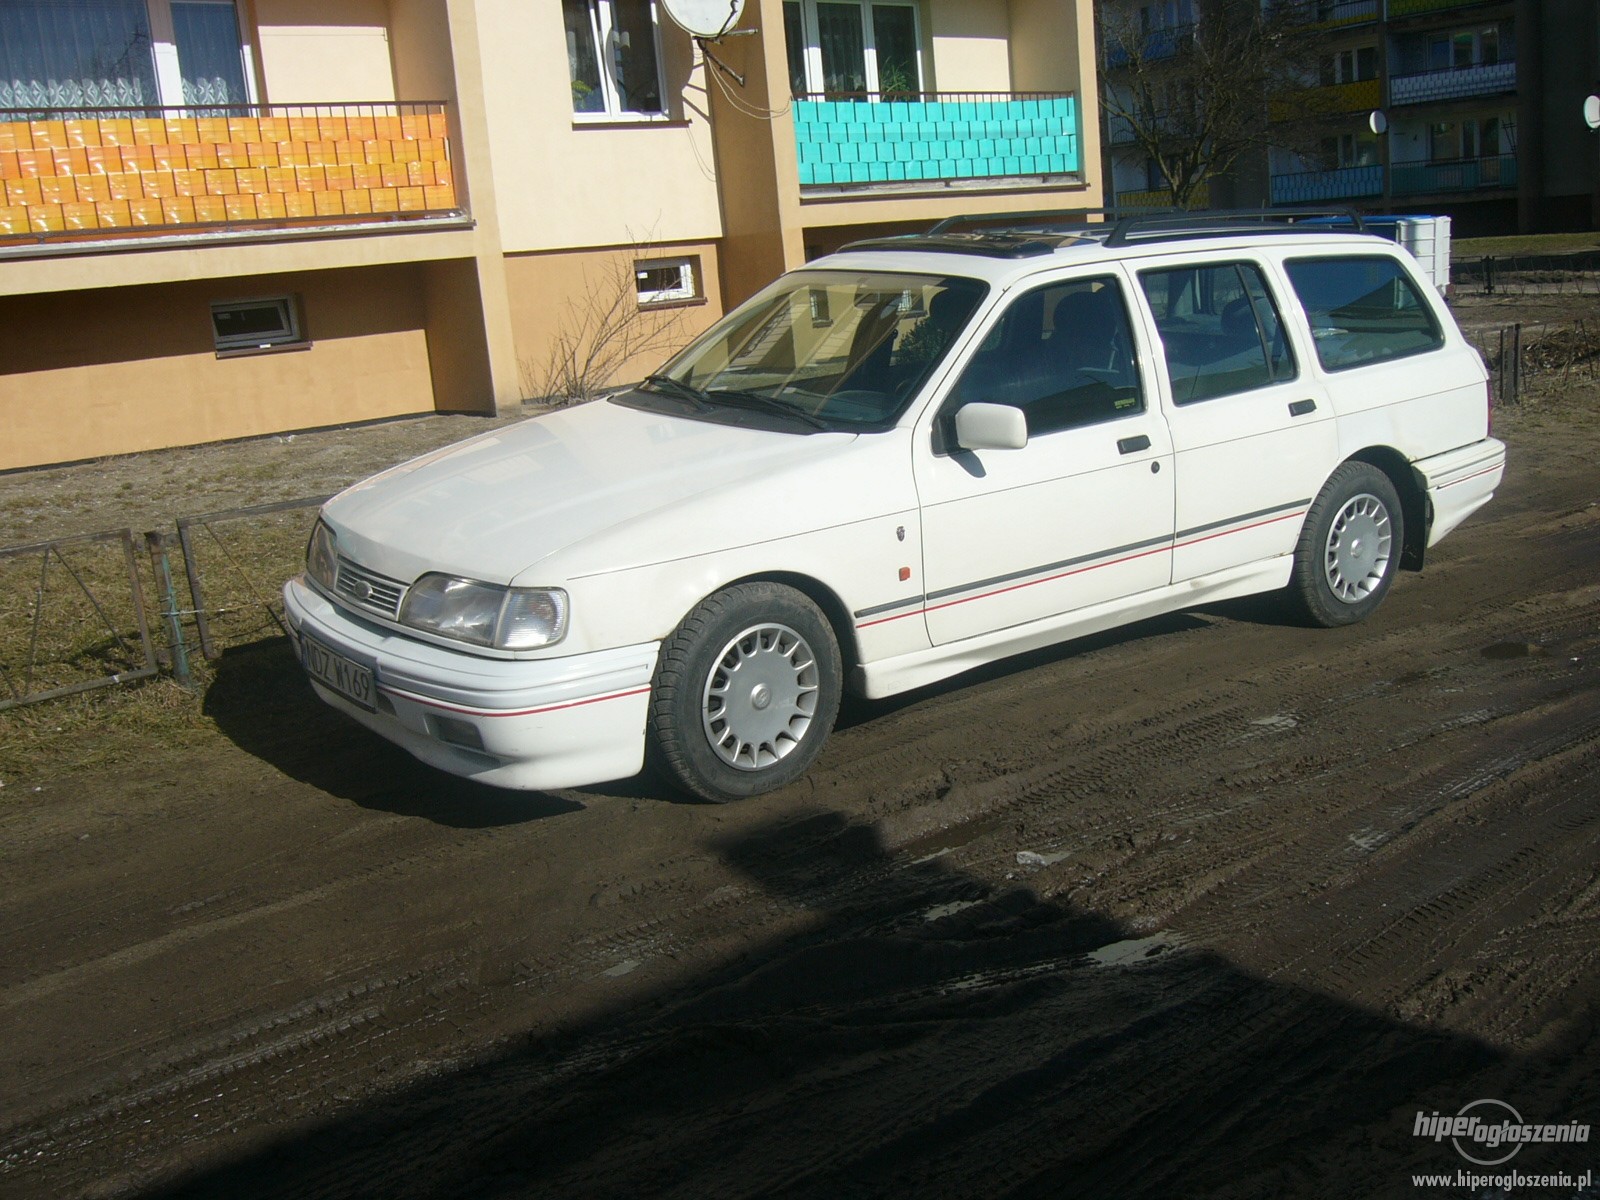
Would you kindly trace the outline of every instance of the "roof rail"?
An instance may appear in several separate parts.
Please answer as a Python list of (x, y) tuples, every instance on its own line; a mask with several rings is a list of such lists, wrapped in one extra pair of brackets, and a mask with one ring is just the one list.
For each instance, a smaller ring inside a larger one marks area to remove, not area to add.
[(1267, 225), (1291, 228), (1308, 219), (1349, 222), (1357, 233), (1366, 231), (1357, 211), (1347, 207), (1314, 209), (1290, 208), (1200, 211), (1175, 209), (1134, 210), (1113, 208), (1085, 208), (1031, 212), (967, 214), (946, 218), (930, 228), (924, 236), (940, 236), (967, 225), (976, 233), (1013, 233), (1054, 231), (1105, 234), (1107, 245), (1121, 245), (1135, 239), (1179, 238), (1251, 233)]
[(1136, 212), (1105, 207), (1029, 212), (955, 215), (939, 222), (924, 233), (865, 239), (840, 248), (846, 250), (892, 250), (919, 249), (1001, 258), (1029, 258), (1054, 253), (1066, 238), (1093, 238), (1110, 247), (1146, 242), (1249, 235), (1270, 227), (1281, 231), (1326, 232), (1330, 225), (1348, 223), (1356, 233), (1367, 232), (1359, 214), (1351, 208), (1190, 211), (1166, 209)]
[(1124, 245), (1135, 240), (1157, 240), (1248, 235), (1268, 226), (1278, 226), (1285, 230), (1295, 230), (1311, 219), (1318, 224), (1308, 232), (1325, 232), (1329, 223), (1347, 220), (1356, 234), (1366, 232), (1362, 217), (1352, 208), (1330, 208), (1326, 209), (1269, 209), (1172, 212), (1167, 211), (1129, 216), (1117, 221), (1106, 240), (1107, 246)]

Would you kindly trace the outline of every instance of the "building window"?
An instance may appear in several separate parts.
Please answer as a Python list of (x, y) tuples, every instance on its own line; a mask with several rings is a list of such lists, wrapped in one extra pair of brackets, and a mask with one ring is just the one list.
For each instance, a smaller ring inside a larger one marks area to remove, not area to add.
[(1437, 123), (1430, 126), (1429, 158), (1437, 162), (1497, 157), (1503, 153), (1502, 119), (1496, 116), (1478, 118), (1466, 118), (1459, 121)]
[(642, 307), (678, 303), (699, 299), (698, 262), (694, 257), (641, 261), (635, 264), (635, 278), (638, 303)]
[(657, 15), (654, 0), (563, 0), (563, 8), (573, 108), (578, 116), (659, 117), (665, 113), (659, 64)]
[(160, 106), (219, 106), (249, 103), (253, 99), (248, 47), (242, 36), (233, 0), (6, 0), (0, 4), (0, 108), (76, 110), (142, 110)]
[(1323, 60), (1321, 81), (1324, 86), (1366, 81), (1377, 79), (1377, 46), (1362, 46), (1342, 50)]
[(214, 345), (219, 358), (306, 345), (301, 333), (297, 299), (294, 295), (268, 298), (213, 303), (211, 307)]
[(1376, 136), (1367, 132), (1357, 133), (1345, 133), (1322, 140), (1322, 158), (1324, 163), (1336, 168), (1355, 168), (1372, 166), (1380, 163)]
[(890, 98), (916, 96), (924, 90), (920, 28), (914, 3), (869, 3), (864, 0), (784, 0), (784, 18), (791, 88), (795, 96), (822, 94), (832, 97), (878, 95)]

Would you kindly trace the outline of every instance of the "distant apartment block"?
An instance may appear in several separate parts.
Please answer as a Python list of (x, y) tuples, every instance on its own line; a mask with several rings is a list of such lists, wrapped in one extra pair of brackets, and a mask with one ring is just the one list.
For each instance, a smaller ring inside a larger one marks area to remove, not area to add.
[[(1246, 163), (1216, 186), (1230, 205), (1350, 205), (1369, 211), (1450, 214), (1458, 235), (1594, 227), (1598, 148), (1582, 117), (1583, 99), (1600, 85), (1600, 5), (1581, 0), (1293, 0), (1305, 37), (1316, 41), (1316, 66), (1300, 92), (1262, 99), (1269, 120), (1312, 111), (1320, 120), (1318, 144), (1271, 148), (1264, 161)], [(1204, 36), (1208, 0), (1170, 0), (1138, 7), (1152, 37), (1180, 47), (1182, 38)], [(1112, 144), (1110, 190), (1118, 203), (1155, 203), (1159, 197), (1148, 163)]]

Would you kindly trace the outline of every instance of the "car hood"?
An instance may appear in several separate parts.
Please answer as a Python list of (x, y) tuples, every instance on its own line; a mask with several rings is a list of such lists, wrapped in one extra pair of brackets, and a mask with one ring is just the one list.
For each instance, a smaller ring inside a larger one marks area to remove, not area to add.
[(327, 503), (323, 515), (336, 534), (342, 554), (383, 575), (408, 583), (424, 572), (437, 571), (503, 584), (552, 554), (626, 522), (755, 476), (767, 476), (823, 457), (856, 440), (852, 433), (797, 434), (736, 427), (597, 402), (548, 414), (456, 444), (387, 470), (342, 492)]

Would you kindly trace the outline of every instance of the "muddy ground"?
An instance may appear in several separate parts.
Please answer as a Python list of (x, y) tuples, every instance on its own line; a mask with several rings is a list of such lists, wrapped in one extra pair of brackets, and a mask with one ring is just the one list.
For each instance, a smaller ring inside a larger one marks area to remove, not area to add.
[[(307, 720), (311, 699), (274, 641), (228, 654), (202, 698), (206, 727), (185, 744), (148, 745), (128, 771), (8, 780), (1, 805), (0, 1195), (43, 1196), (1059, 1197), (1498, 1195), (1477, 1187), (1412, 1187), (1412, 1173), (1583, 1171), (1600, 1167), (1600, 1142), (1526, 1146), (1500, 1168), (1474, 1167), (1451, 1145), (1413, 1136), (1415, 1118), (1494, 1098), (1536, 1123), (1600, 1122), (1600, 405), (1592, 382), (1498, 421), (1515, 457), (1503, 494), (1401, 582), (1366, 626), (1321, 632), (1286, 624), (1270, 600), (1233, 603), (1135, 626), (891, 701), (850, 706), (816, 769), (786, 792), (725, 808), (684, 803), (647, 781), (547, 795), (501, 793), (437, 775), (334, 715)], [(1571, 1185), (1515, 1194), (1573, 1196)]]

